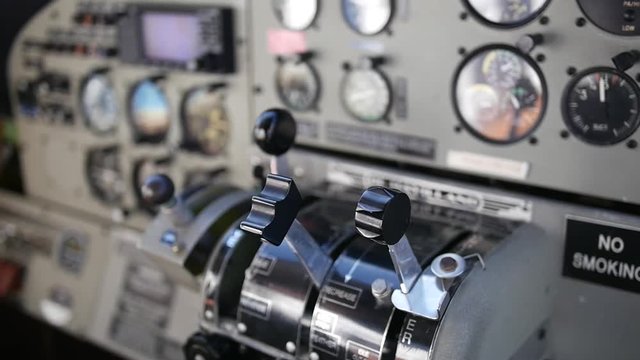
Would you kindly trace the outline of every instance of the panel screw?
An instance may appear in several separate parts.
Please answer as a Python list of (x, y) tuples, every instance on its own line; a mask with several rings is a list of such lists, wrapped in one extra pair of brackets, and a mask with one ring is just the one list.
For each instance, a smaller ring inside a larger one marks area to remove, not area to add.
[(390, 293), (390, 288), (389, 284), (385, 279), (379, 278), (375, 280), (374, 280), (372, 284), (371, 285), (371, 289), (372, 293), (375, 297), (379, 299), (387, 297)]

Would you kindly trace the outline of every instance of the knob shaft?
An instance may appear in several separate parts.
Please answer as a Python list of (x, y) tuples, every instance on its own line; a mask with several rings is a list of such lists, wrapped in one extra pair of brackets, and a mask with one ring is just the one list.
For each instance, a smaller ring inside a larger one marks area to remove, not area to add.
[(363, 193), (357, 206), (355, 217), (355, 224), (358, 231), (363, 237), (370, 239), (380, 244), (389, 246), (397, 244), (403, 237), (410, 223), (411, 211), (411, 205), (409, 197), (405, 194), (397, 190), (380, 187), (372, 187)]
[(141, 193), (144, 201), (149, 204), (155, 206), (160, 206), (169, 203), (174, 199), (175, 191), (175, 186), (172, 180), (167, 175), (161, 174), (155, 174), (157, 175), (152, 175), (146, 178), (144, 183), (141, 189)]
[(295, 120), (289, 111), (282, 109), (272, 109), (264, 111), (257, 119), (253, 134), (255, 142), (265, 153), (276, 156), (279, 156), (287, 152), (293, 144), (295, 140), (297, 129)]

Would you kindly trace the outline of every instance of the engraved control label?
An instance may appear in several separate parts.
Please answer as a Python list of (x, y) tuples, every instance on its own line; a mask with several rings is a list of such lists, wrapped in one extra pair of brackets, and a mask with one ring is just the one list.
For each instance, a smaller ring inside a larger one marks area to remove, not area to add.
[(271, 309), (272, 305), (270, 300), (264, 299), (256, 295), (245, 292), (243, 292), (241, 296), (240, 303), (240, 307), (242, 312), (255, 316), (259, 318), (267, 321), (270, 319)]
[(311, 346), (314, 350), (318, 350), (337, 357), (340, 347), (340, 337), (335, 335), (316, 330), (311, 331)]
[(333, 333), (335, 328), (336, 323), (338, 319), (338, 315), (322, 310), (318, 310), (313, 323), (313, 327), (327, 332)]
[(352, 309), (358, 308), (357, 307), (362, 291), (361, 289), (350, 286), (332, 281), (323, 287), (323, 301), (328, 301)]
[(370, 348), (364, 346), (360, 344), (353, 341), (347, 341), (346, 352), (345, 360), (379, 360), (379, 352)]
[(256, 257), (252, 263), (251, 268), (254, 274), (260, 274), (264, 276), (269, 276), (271, 273), (277, 261), (275, 258), (268, 256), (261, 255)]
[(569, 277), (629, 291), (640, 293), (640, 230), (621, 225), (607, 223), (584, 219), (568, 218), (566, 226), (566, 239), (563, 270), (563, 275)]

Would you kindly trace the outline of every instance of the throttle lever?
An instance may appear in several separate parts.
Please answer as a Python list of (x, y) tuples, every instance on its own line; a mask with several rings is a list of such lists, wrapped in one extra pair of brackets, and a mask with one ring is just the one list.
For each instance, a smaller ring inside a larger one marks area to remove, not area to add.
[(261, 193), (253, 197), (251, 210), (245, 221), (240, 224), (240, 228), (245, 231), (259, 236), (263, 242), (279, 246), (284, 240), (302, 263), (316, 287), (320, 288), (332, 264), (331, 258), (322, 250), (315, 240), (296, 218), (298, 212), (302, 205), (302, 198), (293, 179), (283, 176), (270, 174)]

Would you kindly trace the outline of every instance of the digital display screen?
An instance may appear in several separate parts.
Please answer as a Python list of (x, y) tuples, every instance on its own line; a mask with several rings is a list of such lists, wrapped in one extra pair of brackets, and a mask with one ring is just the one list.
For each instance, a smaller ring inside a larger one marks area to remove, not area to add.
[(171, 62), (186, 63), (197, 59), (200, 55), (201, 32), (199, 19), (197, 15), (193, 13), (146, 12), (142, 14), (142, 22), (143, 44), (145, 57), (150, 60), (167, 61)]

